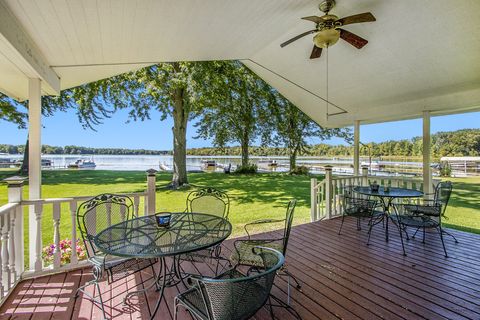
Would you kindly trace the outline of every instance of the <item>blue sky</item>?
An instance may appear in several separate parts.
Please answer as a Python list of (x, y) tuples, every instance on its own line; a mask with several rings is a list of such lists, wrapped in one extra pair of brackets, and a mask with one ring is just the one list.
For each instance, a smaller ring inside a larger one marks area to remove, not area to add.
[[(83, 129), (79, 123), (75, 113), (70, 111), (69, 113), (58, 112), (54, 116), (44, 118), (43, 122), (44, 128), (42, 132), (42, 143), (57, 146), (74, 145), (96, 147), (143, 148), (157, 150), (170, 150), (172, 146), (172, 135), (171, 128), (173, 124), (171, 118), (160, 122), (160, 114), (152, 113), (151, 120), (126, 123), (128, 119), (127, 112), (116, 113), (113, 118), (105, 119), (103, 124), (98, 126), (96, 132), (89, 129)], [(422, 123), (420, 119), (361, 126), (361, 141), (365, 143), (401, 139), (408, 139), (422, 134)], [(464, 128), (480, 128), (480, 112), (438, 117), (433, 117), (431, 121), (432, 134), (439, 131), (451, 131)], [(24, 144), (27, 134), (27, 130), (19, 130), (16, 126), (4, 121), (0, 121), (0, 144)], [(190, 124), (187, 134), (189, 148), (210, 146), (211, 142), (193, 138), (195, 134), (195, 128)], [(333, 139), (326, 143), (337, 144), (343, 143), (342, 139)], [(312, 140), (313, 144), (320, 141)]]

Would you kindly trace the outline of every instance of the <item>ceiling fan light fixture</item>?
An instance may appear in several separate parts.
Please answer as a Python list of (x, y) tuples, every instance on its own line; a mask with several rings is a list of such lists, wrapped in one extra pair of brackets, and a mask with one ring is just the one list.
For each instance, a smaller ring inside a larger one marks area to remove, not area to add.
[(327, 29), (320, 32), (319, 32), (314, 36), (313, 41), (315, 45), (316, 46), (320, 48), (325, 48), (329, 47), (333, 45), (339, 40), (340, 36), (340, 31), (335, 29)]

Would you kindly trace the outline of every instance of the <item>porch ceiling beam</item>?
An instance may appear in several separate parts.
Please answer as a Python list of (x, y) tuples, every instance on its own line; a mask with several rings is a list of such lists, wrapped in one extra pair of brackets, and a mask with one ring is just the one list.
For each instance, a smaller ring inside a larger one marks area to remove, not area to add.
[(60, 92), (60, 79), (44, 57), (33, 40), (20, 24), (16, 18), (6, 5), (4, 1), (0, 1), (0, 53), (4, 55), (10, 61), (29, 78), (41, 78), (43, 86), (42, 89), (46, 94), (53, 95), (58, 95)]
[(362, 124), (367, 124), (394, 121), (422, 118), (422, 112), (426, 110), (430, 111), (430, 116), (438, 116), (469, 112), (480, 111), (480, 88), (473, 89), (450, 93), (436, 95), (426, 98), (407, 101), (399, 103), (382, 105), (376, 108), (352, 110), (347, 114), (342, 114), (329, 117), (329, 123), (325, 126), (330, 127), (341, 127), (351, 125), (355, 119), (361, 118)]

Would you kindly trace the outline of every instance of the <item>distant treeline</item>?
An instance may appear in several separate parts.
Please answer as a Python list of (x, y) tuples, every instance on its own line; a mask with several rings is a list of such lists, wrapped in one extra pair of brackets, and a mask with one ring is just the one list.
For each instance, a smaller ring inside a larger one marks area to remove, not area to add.
[[(451, 156), (480, 156), (480, 129), (465, 129), (451, 132), (439, 132), (431, 136), (432, 147), (432, 154), (434, 157)], [(422, 137), (416, 137), (409, 140), (388, 141), (380, 143), (370, 143), (361, 146), (361, 153), (364, 157), (370, 155), (374, 157), (387, 156), (416, 157), (422, 155)], [(123, 155), (164, 155), (171, 154), (171, 151), (162, 151), (139, 149), (103, 148), (92, 148), (76, 146), (55, 147), (57, 146), (42, 145), (42, 153), (47, 154), (100, 154)], [(321, 156), (353, 156), (353, 146), (345, 145), (329, 145), (324, 143), (310, 146), (308, 154), (302, 155)], [(188, 155), (206, 156), (213, 155), (241, 155), (241, 147), (228, 147), (223, 149), (215, 148), (194, 148), (186, 150)], [(266, 156), (287, 155), (286, 149), (281, 148), (252, 146), (250, 152), (251, 156)], [(0, 153), (16, 154), (23, 153), (24, 145), (19, 146), (0, 144)]]
[[(63, 154), (69, 155), (70, 154), (80, 154), (91, 155), (95, 154), (110, 155), (166, 155), (172, 153), (169, 151), (164, 151), (141, 149), (108, 148), (94, 148), (79, 146), (67, 146), (63, 147), (46, 145), (42, 145), (42, 154), (54, 154), (58, 155)], [(24, 145), (16, 145), (0, 144), (0, 153), (17, 154), (23, 154), (25, 147)]]
[[(480, 156), (480, 129), (464, 129), (451, 132), (439, 132), (431, 136), (432, 151), (432, 155), (437, 158), (444, 156)], [(362, 145), (360, 151), (362, 156), (367, 156), (378, 157), (382, 156), (403, 157), (418, 157), (422, 156), (422, 137), (415, 137), (409, 140), (393, 140), (380, 143), (369, 143)], [(310, 146), (307, 154), (301, 155), (320, 156), (353, 156), (353, 146), (347, 145), (329, 145), (324, 143)], [(189, 155), (197, 155), (201, 156), (214, 155), (240, 155), (241, 151), (240, 147), (229, 147), (224, 149), (208, 148), (196, 148), (187, 150)], [(256, 156), (265, 156), (286, 155), (286, 150), (282, 148), (268, 147), (252, 147), (250, 154)]]

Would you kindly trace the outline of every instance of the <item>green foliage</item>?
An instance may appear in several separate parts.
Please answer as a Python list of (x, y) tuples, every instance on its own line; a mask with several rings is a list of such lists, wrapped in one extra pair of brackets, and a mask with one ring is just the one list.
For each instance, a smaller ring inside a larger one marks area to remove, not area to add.
[(315, 137), (325, 140), (335, 136), (343, 138), (347, 140), (351, 139), (351, 131), (347, 128), (340, 128), (328, 129), (320, 126), (288, 100), (286, 99), (276, 91), (272, 91), (272, 95), (273, 103), (271, 108), (273, 117), (270, 117), (273, 129), (272, 131), (272, 140), (276, 146), (283, 146), (290, 160), (290, 168), (296, 168), (296, 159), (299, 154), (306, 155), (310, 154), (310, 149), (308, 139)]
[(247, 164), (238, 166), (234, 172), (234, 174), (256, 174), (258, 170), (258, 168), (256, 164), (249, 163)]
[(207, 65), (209, 72), (204, 72), (202, 78), (203, 94), (200, 98), (204, 107), (196, 125), (197, 131), (197, 138), (211, 139), (215, 147), (223, 148), (230, 143), (239, 143), (242, 148), (242, 165), (248, 164), (249, 146), (260, 137), (265, 145), (269, 136), (266, 129), (269, 117), (268, 106), (269, 102), (270, 86), (244, 66), (239, 61), (216, 61)]
[(450, 177), (451, 175), (452, 170), (450, 164), (447, 162), (445, 161), (440, 163), (440, 171), (439, 169), (440, 176), (445, 177)]
[(303, 166), (295, 166), (289, 173), (292, 175), (308, 175), (309, 173), (309, 168), (305, 166), (301, 165)]

